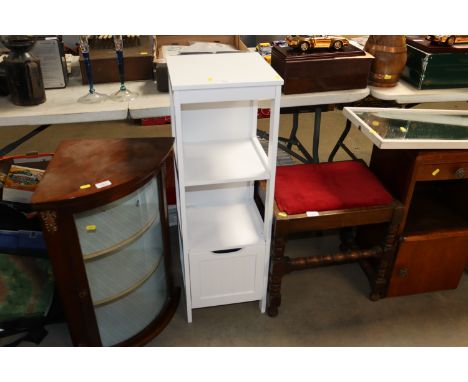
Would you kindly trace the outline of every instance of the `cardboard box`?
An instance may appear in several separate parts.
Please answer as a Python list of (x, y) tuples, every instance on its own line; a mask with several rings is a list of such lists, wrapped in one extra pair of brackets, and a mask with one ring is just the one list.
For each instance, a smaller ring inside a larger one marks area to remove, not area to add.
[(168, 81), (168, 76), (167, 65), (162, 55), (162, 46), (177, 45), (188, 46), (192, 42), (216, 42), (224, 44), (228, 44), (241, 51), (245, 51), (249, 49), (247, 47), (242, 41), (239, 35), (163, 35), (155, 36), (154, 45), (156, 67), (155, 72), (155, 76), (158, 91), (163, 92), (169, 92)]
[(285, 47), (273, 47), (271, 65), (284, 80), (283, 91), (284, 94), (293, 94), (354, 89), (359, 89), (367, 87), (370, 66), (375, 57), (351, 45), (339, 51), (333, 51), (323, 50), (308, 52), (303, 52)]
[(407, 62), (401, 77), (408, 82), (419, 89), (430, 89), (457, 88), (468, 87), (468, 44), (460, 45), (455, 45), (451, 47), (432, 44), (422, 36), (407, 36)]

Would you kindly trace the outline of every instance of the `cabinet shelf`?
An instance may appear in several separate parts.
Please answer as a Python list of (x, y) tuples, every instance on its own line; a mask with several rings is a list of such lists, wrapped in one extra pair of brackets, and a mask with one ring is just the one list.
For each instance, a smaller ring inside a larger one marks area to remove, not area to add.
[(159, 222), (152, 226), (149, 230), (137, 240), (108, 256), (101, 256), (85, 262), (86, 271), (90, 286), (91, 296), (94, 304), (98, 305), (115, 299), (126, 294), (137, 287), (160, 262), (163, 256), (163, 247), (162, 240), (161, 223)]
[(123, 298), (134, 291), (140, 287), (149, 279), (162, 263), (163, 257), (161, 256), (156, 262), (156, 263), (151, 266), (149, 271), (139, 280), (133, 285), (126, 289), (113, 296), (106, 297), (100, 300), (92, 301), (95, 307), (104, 305), (109, 304), (122, 298)]
[(194, 251), (204, 250), (212, 251), (239, 248), (264, 242), (263, 225), (262, 219), (254, 201), (245, 201), (241, 202), (212, 205), (191, 206), (187, 208), (187, 218), (188, 224), (191, 228), (189, 232), (188, 251)]
[(268, 164), (268, 159), (257, 138), (254, 137), (250, 139), (245, 139), (225, 141), (211, 141), (191, 143), (184, 143), (183, 147), (184, 153), (185, 181), (185, 186), (191, 186), (232, 182), (247, 180), (255, 180), (268, 179), (270, 174)]
[[(99, 257), (111, 254), (119, 250), (138, 239), (150, 229), (155, 223), (156, 225), (160, 223), (160, 217), (158, 213), (149, 220), (140, 230), (128, 237), (110, 246), (88, 254), (82, 256), (85, 261), (87, 261)], [(79, 239), (83, 238), (83, 242), (80, 244), (84, 247), (88, 245), (82, 234)]]
[(155, 272), (151, 273), (150, 277), (145, 280), (142, 285), (126, 295), (112, 303), (100, 305), (95, 307), (96, 320), (97, 320), (102, 343), (105, 347), (115, 345), (137, 334), (143, 326), (143, 328), (150, 324), (154, 317), (157, 317), (167, 302), (167, 282), (164, 267), (158, 266)]
[[(76, 227), (80, 243), (82, 253), (85, 260), (113, 252), (137, 239), (147, 231), (157, 219), (160, 220), (159, 204), (158, 200), (154, 197), (158, 189), (156, 180), (152, 179), (140, 189), (126, 196), (120, 200), (114, 201), (103, 206), (75, 214)], [(88, 230), (88, 226), (96, 226), (96, 231)]]

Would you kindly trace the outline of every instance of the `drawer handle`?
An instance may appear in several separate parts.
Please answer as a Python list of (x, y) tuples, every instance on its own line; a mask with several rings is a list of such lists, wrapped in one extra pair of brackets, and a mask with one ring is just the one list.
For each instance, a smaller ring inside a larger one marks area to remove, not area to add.
[(456, 176), (454, 177), (461, 179), (465, 177), (465, 172), (463, 167), (455, 171), (454, 175)]
[(234, 248), (232, 249), (221, 250), (213, 251), (211, 252), (217, 254), (222, 254), (236, 252), (242, 249), (243, 248)]

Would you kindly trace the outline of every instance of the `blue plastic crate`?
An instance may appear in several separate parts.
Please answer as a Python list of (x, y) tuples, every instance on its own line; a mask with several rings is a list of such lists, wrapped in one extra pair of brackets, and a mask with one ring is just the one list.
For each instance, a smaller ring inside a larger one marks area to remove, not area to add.
[(42, 232), (37, 231), (17, 230), (19, 231), (0, 230), (0, 252), (11, 254), (47, 254), (46, 247)]

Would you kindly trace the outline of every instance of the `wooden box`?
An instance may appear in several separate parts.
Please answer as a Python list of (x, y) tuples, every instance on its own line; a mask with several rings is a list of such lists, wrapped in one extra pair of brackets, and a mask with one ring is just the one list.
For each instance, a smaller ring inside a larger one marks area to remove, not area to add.
[(435, 45), (421, 36), (409, 36), (407, 39), (407, 62), (402, 74), (402, 78), (417, 88), (422, 89), (453, 88), (468, 87), (468, 44), (456, 45), (450, 47), (443, 45)]
[(163, 92), (169, 92), (168, 81), (168, 73), (166, 59), (162, 57), (162, 47), (168, 45), (190, 45), (190, 43), (195, 41), (208, 42), (216, 42), (224, 44), (228, 44), (239, 50), (244, 51), (249, 50), (241, 40), (239, 35), (161, 35), (155, 36), (155, 43), (154, 47), (156, 59), (155, 77), (158, 91)]
[(340, 51), (326, 51), (301, 52), (285, 47), (273, 47), (272, 52), (272, 66), (284, 80), (283, 93), (288, 94), (329, 91), (366, 88), (367, 84), (370, 67), (373, 59), (373, 56), (351, 45)]
[[(124, 65), (125, 81), (131, 81), (153, 79), (153, 63), (154, 59), (153, 50), (153, 36), (141, 36), (131, 42), (124, 39)], [(109, 39), (102, 43), (94, 42), (90, 42), (90, 56), (94, 83), (100, 83), (119, 82), (119, 77), (116, 53), (114, 49), (113, 39)], [(87, 85), (88, 81), (82, 55), (80, 56), (80, 67), (82, 78), (82, 83)]]

